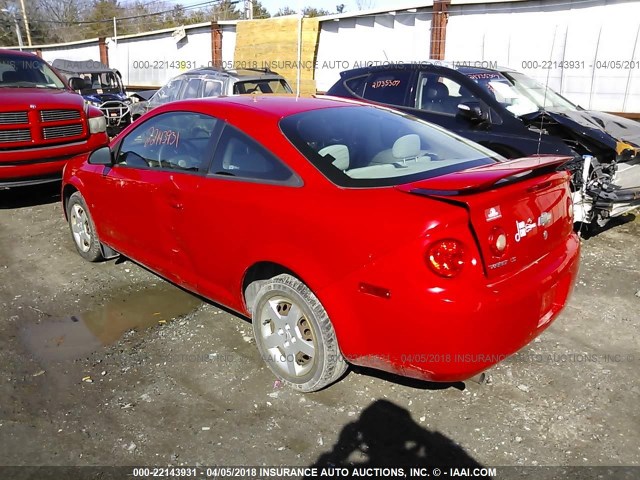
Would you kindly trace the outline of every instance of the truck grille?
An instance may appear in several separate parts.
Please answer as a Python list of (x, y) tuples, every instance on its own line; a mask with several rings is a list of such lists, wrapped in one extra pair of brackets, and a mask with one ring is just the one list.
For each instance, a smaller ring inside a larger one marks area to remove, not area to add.
[(58, 145), (66, 143), (82, 141), (88, 133), (82, 109), (68, 109), (53, 109), (22, 111), (0, 112), (0, 150), (40, 148), (50, 145)]
[(82, 134), (83, 127), (82, 124), (74, 124), (68, 125), (46, 127), (43, 128), (43, 138), (46, 140), (78, 136)]
[(28, 123), (28, 112), (24, 111), (18, 112), (0, 112), (0, 125)]
[(30, 129), (26, 129), (4, 130), (0, 130), (0, 143), (26, 142), (31, 141), (31, 134)]
[(128, 105), (123, 102), (119, 101), (105, 101), (100, 107), (100, 108), (107, 120), (107, 124), (110, 126), (118, 126), (123, 123), (129, 123), (127, 118), (130, 112)]
[(55, 110), (41, 110), (40, 114), (42, 122), (62, 121), (67, 120), (76, 120), (80, 119), (80, 111), (76, 110), (71, 110), (57, 109)]

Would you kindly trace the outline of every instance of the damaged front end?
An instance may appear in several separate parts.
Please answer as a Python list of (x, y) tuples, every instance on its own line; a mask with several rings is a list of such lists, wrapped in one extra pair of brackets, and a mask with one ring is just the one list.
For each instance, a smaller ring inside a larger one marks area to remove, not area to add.
[(609, 163), (600, 163), (598, 159), (590, 155), (584, 155), (583, 157), (566, 165), (573, 174), (573, 181), (574, 221), (595, 225), (602, 227), (612, 218), (626, 214), (640, 207), (640, 157), (636, 156), (634, 160), (619, 163), (615, 160)]
[(523, 120), (528, 128), (541, 134), (560, 138), (576, 152), (576, 158), (563, 166), (572, 173), (572, 193), (574, 204), (574, 221), (602, 227), (612, 218), (626, 214), (640, 207), (640, 123), (603, 113), (578, 110), (577, 111), (559, 112), (542, 111), (526, 116)]

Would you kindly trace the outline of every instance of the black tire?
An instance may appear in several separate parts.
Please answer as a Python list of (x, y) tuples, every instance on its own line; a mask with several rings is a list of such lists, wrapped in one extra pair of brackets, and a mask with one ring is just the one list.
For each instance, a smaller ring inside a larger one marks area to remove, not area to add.
[[(340, 351), (333, 326), (323, 306), (314, 294), (302, 281), (288, 274), (281, 274), (265, 282), (259, 290), (255, 298), (252, 311), (254, 336), (260, 354), (274, 374), (284, 382), (294, 388), (303, 392), (317, 391), (337, 381), (347, 369), (347, 364)], [(276, 311), (284, 314), (279, 315)], [(312, 351), (312, 355), (307, 354)]]
[(100, 243), (96, 233), (95, 226), (84, 199), (80, 192), (75, 192), (69, 198), (66, 209), (71, 236), (77, 251), (84, 259), (92, 262), (96, 262), (103, 259)]

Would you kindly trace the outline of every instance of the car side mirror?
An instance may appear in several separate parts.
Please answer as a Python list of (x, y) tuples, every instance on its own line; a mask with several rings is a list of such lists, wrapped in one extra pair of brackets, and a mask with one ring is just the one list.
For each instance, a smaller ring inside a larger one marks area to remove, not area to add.
[(90, 155), (88, 159), (88, 163), (94, 165), (104, 165), (109, 166), (113, 165), (113, 157), (110, 147), (106, 146), (93, 151)]
[(72, 90), (82, 90), (84, 87), (85, 83), (84, 79), (83, 79), (79, 77), (73, 77), (69, 78), (69, 84)]
[(480, 123), (488, 121), (488, 116), (487, 112), (483, 110), (479, 102), (463, 102), (458, 105), (458, 115), (474, 123)]

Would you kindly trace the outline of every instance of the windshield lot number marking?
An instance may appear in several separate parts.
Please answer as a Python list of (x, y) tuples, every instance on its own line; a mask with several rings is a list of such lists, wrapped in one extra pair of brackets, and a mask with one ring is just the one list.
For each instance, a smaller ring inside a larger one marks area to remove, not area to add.
[(144, 146), (161, 145), (178, 146), (179, 142), (179, 138), (180, 134), (172, 130), (160, 130), (154, 127), (152, 127), (149, 131), (147, 138), (145, 139)]

